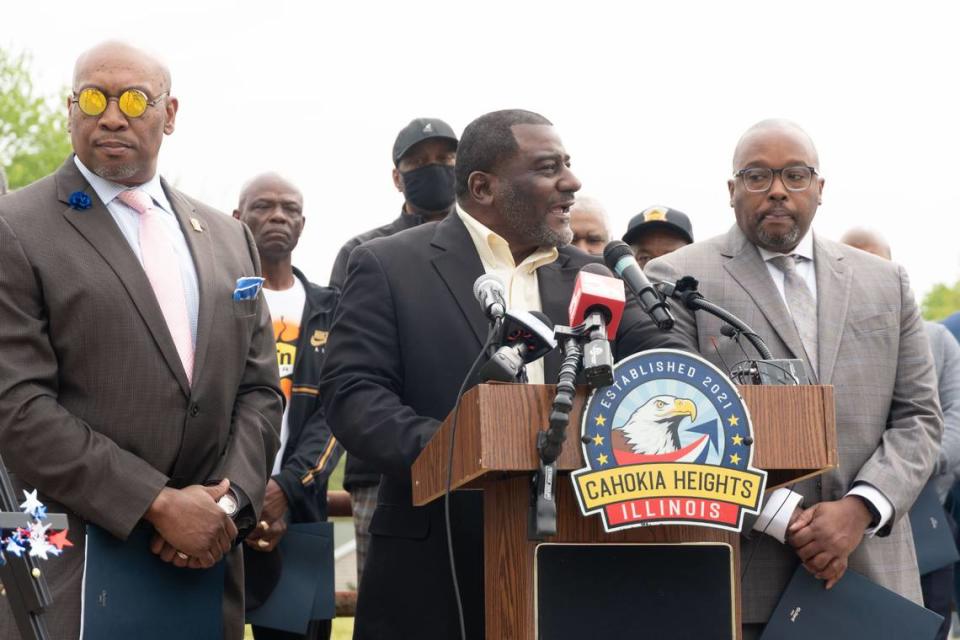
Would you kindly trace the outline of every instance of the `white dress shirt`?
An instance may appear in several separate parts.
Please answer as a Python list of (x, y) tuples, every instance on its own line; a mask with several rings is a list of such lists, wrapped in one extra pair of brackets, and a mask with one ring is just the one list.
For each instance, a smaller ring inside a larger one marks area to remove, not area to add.
[[(793, 512), (802, 500), (802, 496), (785, 487), (781, 487), (772, 492), (768, 497), (752, 530), (763, 532), (776, 538), (781, 542), (785, 542), (786, 530)], [(807, 233), (790, 255), (796, 255), (796, 272), (806, 283), (815, 301), (817, 300), (817, 291), (813, 245), (813, 233)], [(880, 523), (866, 531), (867, 536), (872, 536), (887, 523), (894, 513), (892, 503), (877, 489), (871, 485), (862, 482), (854, 485), (845, 495), (856, 495), (868, 501), (876, 508), (880, 515)], [(782, 299), (787, 304), (784, 288), (784, 273), (772, 263), (771, 259), (784, 254), (775, 253), (757, 246), (759, 252)]]
[[(159, 176), (155, 174), (149, 181), (136, 187), (150, 195), (156, 207), (166, 214), (160, 217), (177, 259), (184, 292), (192, 336), (195, 348), (196, 344), (199, 304), (199, 287), (195, 266), (185, 237), (177, 219), (160, 183)], [(104, 204), (142, 266), (142, 259), (139, 241), (140, 214), (117, 198), (120, 193), (131, 188), (103, 178), (92, 172), (74, 155), (74, 162), (79, 170)]]

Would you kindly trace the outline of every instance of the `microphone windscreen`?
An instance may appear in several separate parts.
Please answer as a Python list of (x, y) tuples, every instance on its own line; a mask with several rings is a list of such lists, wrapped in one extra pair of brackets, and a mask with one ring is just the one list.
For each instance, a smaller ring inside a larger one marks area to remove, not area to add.
[(623, 258), (628, 256), (635, 261), (633, 252), (629, 245), (619, 240), (613, 240), (606, 245), (603, 253), (604, 263), (614, 272), (619, 273), (617, 266)]
[(607, 335), (615, 336), (625, 304), (625, 294), (623, 282), (609, 275), (600, 275), (593, 270), (598, 267), (609, 274), (608, 270), (601, 265), (593, 263), (582, 268), (578, 274), (568, 311), (570, 326), (577, 326), (583, 322), (591, 309), (603, 308), (607, 324)]
[(505, 289), (503, 282), (499, 277), (493, 274), (483, 274), (476, 279), (473, 288), (473, 293), (476, 299), (483, 304), (482, 292), (485, 290), (491, 290), (503, 296)]

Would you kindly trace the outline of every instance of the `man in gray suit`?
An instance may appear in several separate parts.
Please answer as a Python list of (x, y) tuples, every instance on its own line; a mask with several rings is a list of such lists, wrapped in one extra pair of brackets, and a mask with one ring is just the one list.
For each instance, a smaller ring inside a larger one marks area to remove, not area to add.
[[(204, 571), (224, 556), (229, 557), (223, 608), (225, 638), (243, 638), (242, 561), (235, 539), (256, 522), (278, 438), (282, 406), (269, 314), (259, 295), (234, 296), (237, 279), (259, 273), (258, 251), (246, 226), (178, 192), (157, 175), (157, 159), (163, 136), (173, 133), (178, 103), (170, 94), (170, 74), (162, 64), (140, 51), (119, 43), (103, 43), (77, 60), (68, 111), (74, 155), (54, 174), (0, 199), (0, 441), (17, 492), (36, 489), (50, 511), (68, 514), (72, 547), (43, 566), (55, 603), (46, 616), (52, 639), (78, 637), (86, 528), (94, 524), (123, 541), (139, 526), (153, 531), (152, 552), (185, 571)], [(8, 604), (0, 597), (0, 638), (17, 636)]]
[[(742, 550), (744, 637), (753, 637), (761, 632), (790, 576), (800, 561), (830, 588), (850, 566), (875, 581), (919, 603), (921, 595), (909, 521), (904, 517), (929, 476), (937, 457), (942, 424), (932, 360), (920, 316), (902, 267), (817, 236), (809, 228), (822, 196), (824, 184), (814, 143), (797, 125), (782, 121), (764, 121), (747, 130), (737, 145), (728, 187), (737, 222), (727, 234), (682, 248), (648, 264), (647, 273), (652, 280), (674, 281), (686, 274), (699, 279), (703, 295), (746, 321), (766, 342), (775, 357), (803, 359), (812, 380), (835, 387), (839, 467), (819, 477), (771, 492)], [(722, 336), (720, 320), (699, 313), (694, 317), (675, 306), (678, 330), (698, 340), (701, 353), (719, 366), (744, 359), (740, 347)]]

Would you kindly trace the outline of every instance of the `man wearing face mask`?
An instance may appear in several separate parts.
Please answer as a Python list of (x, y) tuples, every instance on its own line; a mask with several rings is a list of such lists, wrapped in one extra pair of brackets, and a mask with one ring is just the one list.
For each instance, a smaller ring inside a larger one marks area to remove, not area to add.
[[(335, 261), (329, 281), (330, 286), (343, 290), (346, 278), (348, 258), (354, 249), (368, 240), (389, 236), (426, 222), (440, 220), (455, 209), (454, 167), (458, 138), (449, 124), (437, 118), (416, 118), (400, 131), (393, 146), (394, 167), (392, 174), (394, 185), (404, 196), (404, 203), (399, 216), (391, 222), (356, 236), (345, 243)], [(355, 528), (358, 583), (361, 574), (369, 540), (368, 527), (376, 505), (380, 474), (348, 451), (344, 486), (350, 494)]]

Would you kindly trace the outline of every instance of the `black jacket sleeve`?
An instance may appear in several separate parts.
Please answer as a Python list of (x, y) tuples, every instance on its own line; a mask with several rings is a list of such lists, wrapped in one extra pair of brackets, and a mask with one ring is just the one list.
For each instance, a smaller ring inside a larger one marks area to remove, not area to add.
[(351, 454), (356, 454), (381, 473), (408, 478), (411, 466), (439, 425), (438, 420), (420, 415), (401, 401), (403, 377), (396, 310), (388, 277), (374, 253), (362, 244), (350, 254), (347, 280), (327, 347), (326, 360), (320, 383), (321, 397), (333, 432)]

